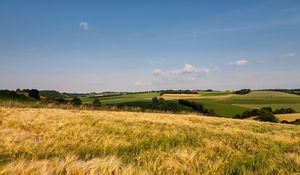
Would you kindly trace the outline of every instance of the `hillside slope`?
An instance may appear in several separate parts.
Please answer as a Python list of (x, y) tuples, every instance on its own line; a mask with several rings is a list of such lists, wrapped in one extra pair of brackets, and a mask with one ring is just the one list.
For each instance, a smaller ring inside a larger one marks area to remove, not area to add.
[(191, 115), (157, 114), (146, 113), (91, 111), (76, 110), (19, 108), (0, 108), (0, 174), (111, 174), (251, 174), (293, 174), (300, 171), (300, 127), (293, 125), (276, 124), (242, 120), (237, 120), (222, 118), (214, 118)]

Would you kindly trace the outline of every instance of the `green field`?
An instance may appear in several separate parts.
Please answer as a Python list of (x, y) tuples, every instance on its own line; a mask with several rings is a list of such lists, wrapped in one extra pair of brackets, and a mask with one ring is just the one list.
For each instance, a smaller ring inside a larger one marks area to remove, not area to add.
[[(121, 103), (138, 102), (142, 102), (140, 103), (147, 102), (151, 102), (152, 98), (152, 97), (159, 96), (159, 93), (139, 93), (137, 94), (120, 95), (116, 96), (100, 97), (98, 98), (103, 102), (101, 103), (108, 104), (117, 104)], [(81, 99), (83, 103), (92, 103), (93, 99), (94, 100), (93, 96), (88, 96), (81, 98)]]
[[(236, 115), (236, 114), (240, 114), (247, 110), (252, 109), (264, 107), (272, 107), (273, 109), (282, 108), (292, 108), (298, 112), (300, 112), (300, 96), (292, 94), (282, 92), (270, 91), (252, 91), (251, 93), (244, 95), (238, 95), (231, 92), (199, 92), (199, 95), (196, 94), (189, 97), (188, 95), (183, 98), (186, 100), (194, 101), (204, 105), (205, 108), (210, 108), (214, 110), (218, 116), (228, 117), (232, 117)], [(152, 97), (159, 97), (159, 93), (155, 93), (139, 93), (120, 95), (108, 96), (100, 97), (98, 96), (96, 97), (91, 94), (87, 95), (81, 95), (80, 97), (84, 105), (85, 104), (91, 104), (95, 98), (99, 98), (102, 104), (139, 107), (143, 109), (147, 109), (147, 108), (152, 102)], [(0, 97), (0, 104), (6, 104), (6, 105), (18, 103), (22, 106), (31, 105), (38, 103), (31, 100), (27, 100), (22, 98), (12, 97)], [(178, 100), (184, 97), (181, 95), (172, 94), (171, 96), (163, 98), (167, 101), (177, 103)], [(182, 108), (188, 112), (192, 111), (182, 106)], [(68, 99), (71, 100), (72, 98)]]
[[(203, 104), (206, 108), (210, 108), (214, 109), (219, 116), (231, 117), (238, 113), (240, 114), (249, 109), (258, 108), (269, 106), (275, 109), (280, 108), (285, 108), (290, 107), (294, 109), (298, 112), (300, 112), (300, 96), (286, 93), (282, 92), (268, 91), (252, 91), (251, 93), (244, 95), (237, 95), (230, 92), (199, 92), (199, 99), (191, 98), (190, 100)], [(115, 96), (99, 98), (103, 104), (115, 104), (130, 105), (142, 107), (151, 102), (152, 97), (159, 96), (159, 93), (138, 93), (140, 94), (135, 94)], [(90, 97), (92, 96), (88, 96), (81, 99), (85, 103), (91, 103), (95, 99)], [(165, 100), (173, 101), (177, 101), (176, 97), (171, 99), (166, 98)]]

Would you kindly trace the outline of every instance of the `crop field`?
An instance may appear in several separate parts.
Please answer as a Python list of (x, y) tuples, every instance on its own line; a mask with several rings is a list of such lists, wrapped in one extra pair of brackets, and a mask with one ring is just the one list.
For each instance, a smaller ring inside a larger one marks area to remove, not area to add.
[[(154, 97), (159, 96), (159, 93), (139, 93), (137, 94), (121, 95), (105, 97), (99, 97), (104, 104), (113, 104), (120, 103), (137, 102), (151, 102), (153, 96)], [(86, 96), (88, 97), (81, 98), (84, 103), (90, 103), (95, 99), (91, 97), (93, 96)]]
[(154, 113), (115, 112), (34, 108), (0, 108), (0, 174), (294, 174), (300, 171), (300, 127), (295, 125), (266, 123), (246, 120), (239, 120), (191, 115), (160, 114)]
[[(273, 109), (284, 108), (292, 108), (298, 112), (300, 112), (300, 96), (292, 94), (282, 92), (270, 91), (252, 91), (251, 93), (244, 95), (238, 95), (231, 92), (199, 92), (199, 94), (166, 94), (161, 97), (167, 101), (171, 101), (177, 103), (179, 99), (183, 99), (193, 101), (204, 105), (204, 107), (210, 109), (210, 108), (214, 110), (218, 116), (227, 117), (232, 117), (245, 111), (251, 109), (255, 109), (265, 107), (272, 107)], [(152, 104), (152, 97), (160, 97), (159, 93), (151, 93), (139, 93), (122, 95), (108, 96), (102, 97), (90, 95), (80, 97), (84, 105), (85, 104), (91, 104), (95, 98), (99, 99), (103, 105), (108, 104), (112, 105), (129, 106), (139, 107), (146, 110), (148, 106)], [(9, 106), (15, 106), (9, 104), (19, 104), (16, 106), (33, 106), (38, 102), (31, 101), (27, 101), (23, 99), (9, 98), (4, 98), (0, 97), (0, 105)]]
[[(300, 112), (300, 96), (282, 92), (268, 91), (252, 91), (251, 93), (244, 95), (238, 95), (231, 92), (199, 92), (199, 94), (166, 94), (162, 96), (165, 100), (173, 101), (177, 101), (179, 99), (184, 99), (194, 101), (203, 104), (206, 108), (210, 108), (214, 109), (219, 116), (231, 117), (236, 114), (240, 114), (249, 109), (259, 108), (269, 106), (275, 109), (282, 108), (287, 108), (289, 107), (294, 109), (298, 112)], [(99, 98), (105, 104), (118, 104), (140, 106), (142, 107), (152, 102), (151, 101), (152, 97), (159, 97), (159, 93), (142, 93), (138, 94), (124, 95), (116, 96)], [(83, 98), (84, 103), (91, 103), (94, 98)]]
[(161, 96), (162, 98), (167, 99), (187, 99), (200, 98), (199, 94), (165, 94)]
[(293, 113), (291, 114), (275, 114), (277, 115), (275, 116), (281, 120), (285, 120), (291, 122), (297, 120), (295, 119), (300, 119), (300, 113)]

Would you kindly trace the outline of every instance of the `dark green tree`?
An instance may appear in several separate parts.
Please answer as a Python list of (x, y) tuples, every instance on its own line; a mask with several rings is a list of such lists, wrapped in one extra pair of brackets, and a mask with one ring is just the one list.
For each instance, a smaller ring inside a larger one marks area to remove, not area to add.
[(159, 104), (159, 101), (157, 97), (153, 97), (152, 99), (152, 103), (155, 104)]
[(259, 115), (254, 119), (260, 121), (272, 122), (276, 123), (280, 120), (278, 118), (273, 115), (275, 114), (269, 113), (271, 112), (265, 110), (261, 110)]
[(72, 104), (75, 106), (79, 106), (83, 103), (82, 102), (79, 98), (76, 97), (72, 99)]
[(94, 107), (100, 107), (101, 105), (101, 103), (99, 99), (94, 99), (93, 103), (92, 103)]
[(40, 99), (39, 91), (36, 89), (32, 89), (28, 91), (28, 93), (29, 97), (33, 98), (37, 100), (41, 100)]
[(260, 109), (262, 110), (260, 111), (264, 110), (269, 112), (270, 113), (274, 112), (273, 111), (271, 107), (264, 107)]

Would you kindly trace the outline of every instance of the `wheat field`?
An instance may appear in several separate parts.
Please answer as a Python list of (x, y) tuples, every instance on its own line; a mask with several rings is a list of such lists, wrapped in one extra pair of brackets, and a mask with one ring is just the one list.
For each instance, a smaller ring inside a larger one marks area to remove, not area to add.
[(190, 115), (124, 112), (117, 112), (99, 111), (26, 108), (0, 108), (0, 174), (112, 174), (240, 174), (295, 174), (300, 172), (300, 127), (295, 125), (276, 124), (245, 120), (238, 120)]

